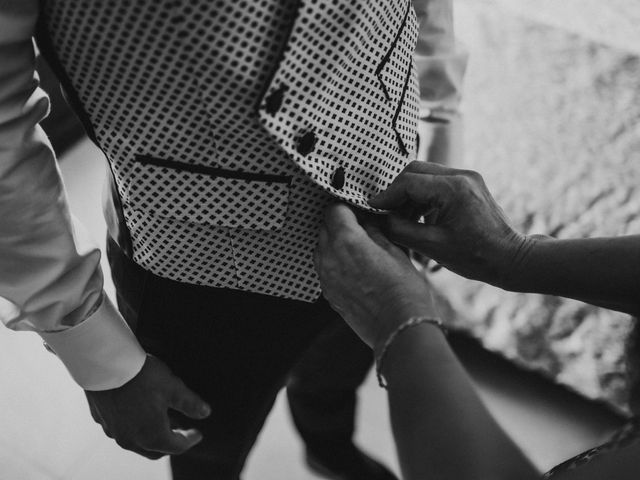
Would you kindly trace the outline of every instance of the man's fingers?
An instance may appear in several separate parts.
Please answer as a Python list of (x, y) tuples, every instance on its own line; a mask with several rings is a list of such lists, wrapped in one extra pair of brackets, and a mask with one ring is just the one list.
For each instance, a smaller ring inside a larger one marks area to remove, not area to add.
[(133, 449), (127, 448), (151, 459), (153, 456), (176, 455), (183, 453), (202, 441), (203, 436), (197, 429), (170, 429), (167, 423), (159, 434), (155, 435), (152, 439), (146, 439)]
[(168, 445), (171, 451), (167, 452), (173, 454), (185, 452), (202, 441), (203, 436), (197, 429), (172, 429), (169, 438)]
[(203, 419), (209, 416), (211, 412), (210, 406), (196, 394), (188, 388), (179, 380), (177, 385), (170, 400), (170, 407), (190, 418), (198, 420), (199, 419)]
[(190, 429), (172, 428), (169, 416), (166, 411), (163, 412), (159, 411), (153, 417), (149, 417), (147, 422), (139, 428), (134, 436), (127, 436), (116, 439), (117, 443), (123, 448), (139, 454), (151, 459), (156, 459), (166, 455), (174, 455), (183, 453), (204, 439), (202, 435), (197, 429)]
[(133, 452), (146, 458), (152, 460), (156, 460), (164, 457), (168, 453), (161, 452), (157, 452), (136, 447), (129, 447), (131, 448), (121, 447), (127, 450)]
[(135, 452), (144, 457), (151, 460), (157, 460), (165, 456), (167, 454), (163, 453), (160, 453), (147, 451), (143, 450), (140, 450)]

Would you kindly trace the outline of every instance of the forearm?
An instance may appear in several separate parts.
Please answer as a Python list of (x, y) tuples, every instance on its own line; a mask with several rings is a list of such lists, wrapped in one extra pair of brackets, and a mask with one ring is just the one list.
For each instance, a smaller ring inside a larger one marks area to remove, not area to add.
[(467, 60), (467, 54), (455, 41), (453, 18), (453, 0), (413, 0), (419, 23), (419, 32), (415, 55), (420, 91), (420, 118), (418, 123), (419, 147), (417, 158), (446, 165), (453, 165), (461, 156), (462, 143), (461, 122), (458, 112)]
[(65, 364), (76, 381), (85, 389), (108, 389), (117, 387), (131, 379), (142, 367), (145, 355), (121, 317), (104, 296), (102, 288), (102, 274), (99, 267), (100, 251), (78, 226), (73, 225), (53, 150), (38, 124), (46, 115), (49, 107), (48, 97), (38, 88), (32, 32), (38, 17), (38, 2), (11, 0), (0, 4), (0, 322), (15, 330), (30, 330), (39, 333)]
[(636, 316), (640, 314), (640, 235), (619, 237), (566, 240), (537, 237), (530, 237), (520, 253), (511, 271), (507, 273), (498, 286), (508, 290), (562, 296), (621, 311)]
[(453, 19), (453, 0), (413, 0), (414, 7), (417, 15), (419, 26), (415, 55), (420, 91), (421, 118), (432, 115), (446, 122), (448, 115), (456, 115), (461, 96), (462, 84), (467, 62), (467, 53), (456, 43)]
[(524, 480), (538, 478), (538, 474), (512, 441), (497, 424), (480, 399), (465, 371), (449, 347), (443, 335), (433, 325), (419, 325), (401, 333), (390, 347), (385, 359), (383, 373), (388, 384), (392, 426), (404, 479), (409, 480), (430, 478), (463, 480), (467, 479)]

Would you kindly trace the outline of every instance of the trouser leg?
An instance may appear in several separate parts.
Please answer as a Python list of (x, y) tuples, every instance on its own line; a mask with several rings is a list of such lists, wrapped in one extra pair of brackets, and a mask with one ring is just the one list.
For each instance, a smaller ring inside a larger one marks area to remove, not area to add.
[(318, 305), (275, 298), (251, 293), (189, 285), (157, 277), (137, 266), (111, 242), (108, 251), (118, 295), (119, 307), (144, 347), (162, 360), (193, 390), (204, 398), (212, 407), (212, 415), (204, 421), (191, 421), (174, 413), (176, 426), (199, 428), (205, 439), (185, 454), (171, 458), (174, 480), (197, 480), (238, 479), (246, 458), (278, 393), (294, 363), (330, 321)]
[(303, 355), (292, 371), (287, 384), (287, 394), (294, 423), (308, 447), (313, 450), (320, 451), (334, 450), (336, 455), (340, 455), (340, 449), (351, 442), (354, 431), (354, 424), (356, 404), (356, 390), (364, 380), (373, 362), (371, 351), (328, 305), (323, 299), (326, 317), (332, 317), (331, 325), (318, 336)]

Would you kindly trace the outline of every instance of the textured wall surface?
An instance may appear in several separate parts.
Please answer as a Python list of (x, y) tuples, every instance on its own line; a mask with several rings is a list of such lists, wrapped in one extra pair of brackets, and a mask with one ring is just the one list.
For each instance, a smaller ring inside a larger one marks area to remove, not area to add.
[[(640, 53), (640, 1), (634, 0), (478, 0), (479, 3), (487, 4), (494, 3), (511, 12), (535, 21), (560, 28), (566, 31), (577, 33), (586, 38), (630, 52)], [(455, 2), (469, 2), (472, 0), (455, 0)]]
[[(523, 232), (548, 234), (562, 238), (640, 233), (640, 44), (640, 38), (629, 38), (630, 48), (620, 48), (621, 39), (605, 43), (602, 38), (569, 31), (527, 15), (525, 11), (504, 7), (500, 1), (467, 0), (457, 2), (457, 34), (471, 53), (463, 109), (465, 116), (465, 156), (460, 166), (479, 170), (509, 216)], [(515, 294), (466, 280), (443, 270), (429, 275), (441, 293), (450, 323), (478, 338), (486, 346), (528, 368), (535, 369), (590, 398), (603, 400), (621, 412), (628, 411), (629, 380), (624, 346), (633, 327), (632, 318), (572, 301), (547, 296)], [(585, 13), (576, 9), (575, 15), (595, 15), (594, 9)], [(531, 2), (510, 0), (525, 5)]]

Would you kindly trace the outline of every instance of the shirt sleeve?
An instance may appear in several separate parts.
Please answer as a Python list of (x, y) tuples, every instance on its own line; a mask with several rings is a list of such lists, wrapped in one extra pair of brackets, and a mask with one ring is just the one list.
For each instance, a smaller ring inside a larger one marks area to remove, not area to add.
[(78, 227), (74, 228), (57, 164), (50, 144), (38, 123), (48, 114), (49, 99), (38, 86), (32, 35), (38, 12), (38, 0), (5, 0), (0, 3), (0, 320), (11, 329), (36, 331), (64, 363), (75, 380), (86, 390), (103, 390), (120, 386), (138, 374), (146, 355), (124, 321), (103, 293), (103, 277), (99, 266), (100, 252)]
[(445, 164), (455, 164), (454, 157), (461, 155), (462, 129), (458, 108), (461, 100), (463, 80), (467, 63), (467, 51), (456, 42), (454, 33), (453, 12), (453, 0), (413, 0), (419, 24), (419, 30), (415, 56), (418, 73), (420, 93), (420, 116), (419, 127), (420, 145), (418, 158)]

